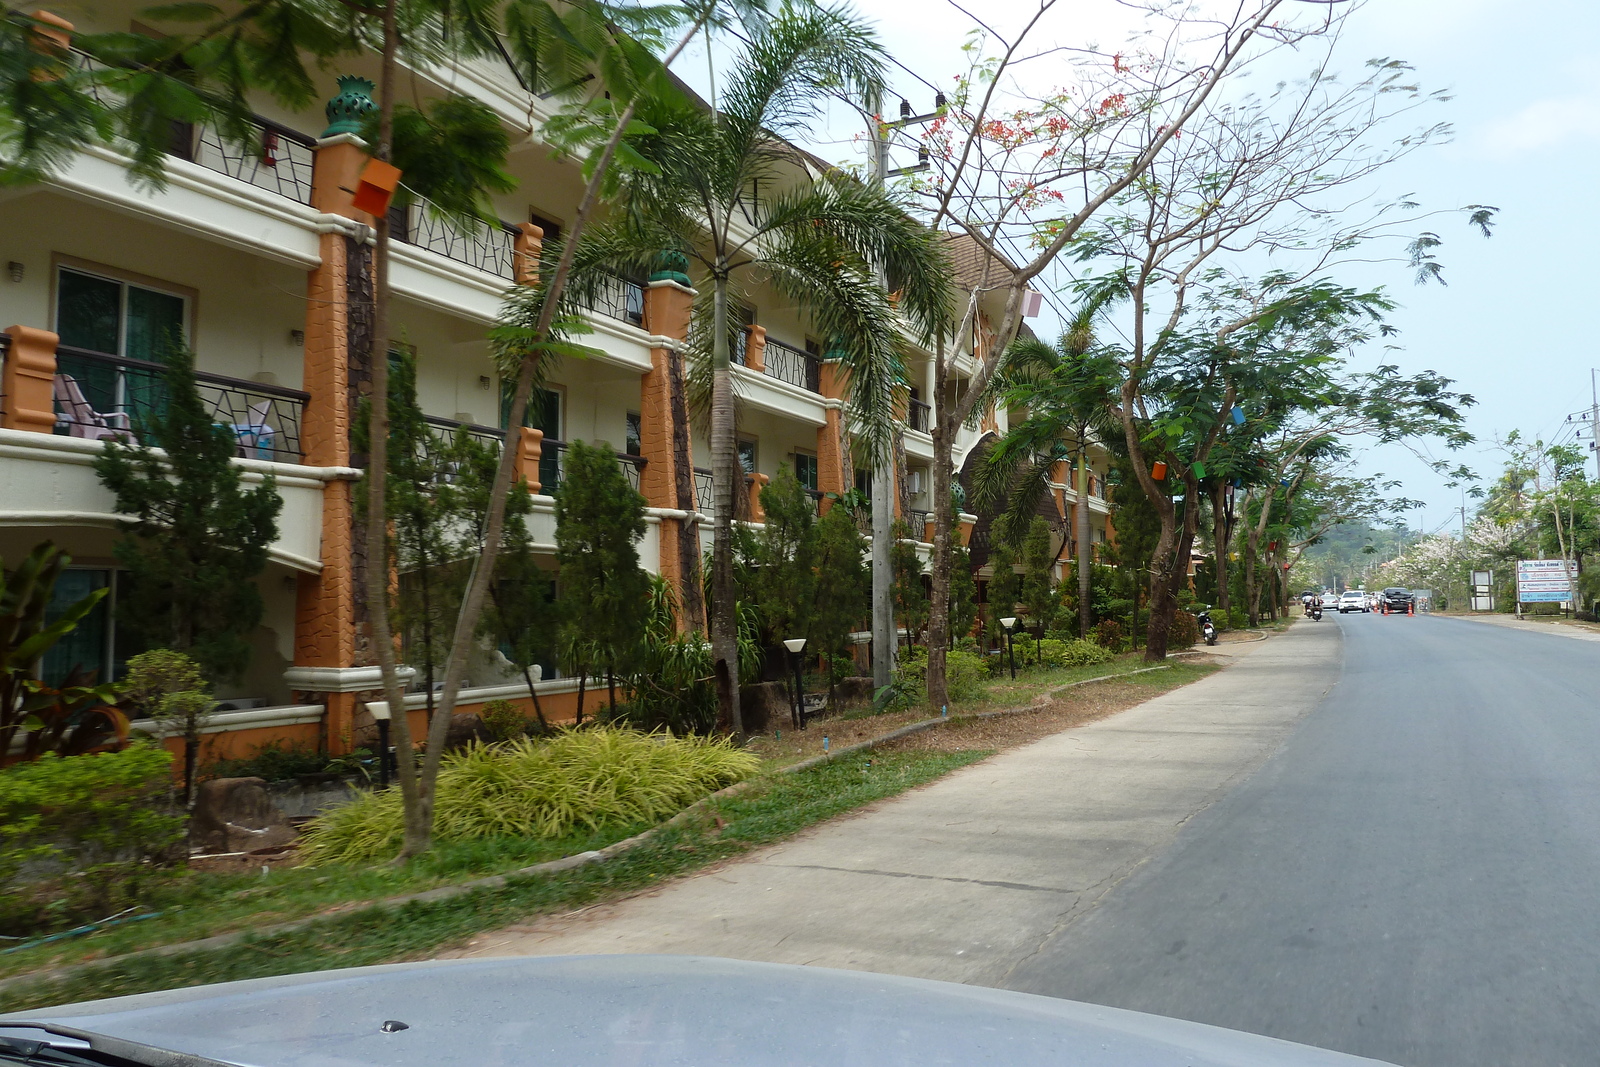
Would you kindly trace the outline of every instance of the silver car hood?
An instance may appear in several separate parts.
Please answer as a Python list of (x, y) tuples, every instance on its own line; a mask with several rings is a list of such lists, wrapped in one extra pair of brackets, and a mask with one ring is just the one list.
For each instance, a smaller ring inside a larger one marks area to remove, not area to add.
[(699, 957), (618, 956), (516, 958), (405, 964), (331, 971), (145, 994), (0, 1016), (0, 1035), (26, 1036), (18, 1021), (44, 1023), (249, 1067), (510, 1067), (514, 1065), (685, 1067), (809, 1065), (828, 1067), (1069, 1064), (1078, 1067), (1349, 1067), (1374, 1061), (1195, 1023), (1021, 993), (878, 974)]

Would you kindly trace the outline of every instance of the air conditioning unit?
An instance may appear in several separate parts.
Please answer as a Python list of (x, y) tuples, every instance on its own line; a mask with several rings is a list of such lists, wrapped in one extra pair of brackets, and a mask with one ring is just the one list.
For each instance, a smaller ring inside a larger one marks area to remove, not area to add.
[(924, 473), (920, 468), (909, 471), (908, 478), (909, 492), (914, 495), (924, 492)]

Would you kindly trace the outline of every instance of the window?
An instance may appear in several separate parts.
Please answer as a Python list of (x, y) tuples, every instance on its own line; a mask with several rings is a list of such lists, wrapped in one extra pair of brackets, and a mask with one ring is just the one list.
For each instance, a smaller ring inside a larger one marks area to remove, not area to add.
[(730, 352), (731, 358), (734, 363), (741, 365), (747, 365), (747, 349), (749, 337), (749, 328), (756, 324), (755, 309), (747, 305), (735, 303), (729, 309), (729, 317), (736, 331), (731, 339), (732, 346)]
[(529, 211), (529, 221), (540, 228), (543, 234), (542, 240), (546, 242), (555, 242), (559, 240), (562, 230), (561, 224), (542, 215), (535, 211)]
[(797, 480), (804, 488), (814, 491), (818, 490), (818, 461), (816, 456), (797, 452), (795, 456), (795, 472)]
[(741, 438), (738, 442), (738, 452), (741, 469), (746, 476), (752, 475), (757, 472), (757, 440), (750, 438)]
[(187, 301), (182, 295), (61, 266), (58, 270), (56, 329), (63, 346), (158, 363), (164, 346), (186, 338)]
[(632, 456), (642, 455), (642, 419), (640, 413), (634, 412), (628, 412), (626, 416), (625, 447), (625, 454)]
[(61, 686), (74, 677), (99, 683), (114, 681), (121, 677), (126, 659), (143, 648), (116, 620), (116, 602), (122, 587), (118, 572), (107, 568), (68, 567), (60, 573), (46, 609), (46, 620), (54, 621), (74, 604), (97, 589), (111, 587), (111, 593), (100, 600), (76, 627), (42, 656), (40, 676), (48, 686)]
[(870, 471), (858, 469), (855, 474), (855, 488), (870, 500), (872, 496), (872, 475)]

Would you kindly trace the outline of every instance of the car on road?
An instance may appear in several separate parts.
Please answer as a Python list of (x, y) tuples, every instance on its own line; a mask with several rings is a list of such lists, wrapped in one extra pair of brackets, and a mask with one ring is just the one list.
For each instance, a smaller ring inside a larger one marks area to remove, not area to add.
[(1380, 604), (1389, 613), (1407, 613), (1411, 610), (1413, 599), (1410, 590), (1397, 587), (1390, 587), (1384, 589), (1380, 595)]
[(1213, 1026), (1025, 993), (855, 971), (688, 956), (596, 955), (441, 961), (337, 970), (142, 994), (0, 1017), (0, 1064), (163, 1067), (432, 1067), (453, 1064), (612, 1066), (619, 1064), (763, 1067), (798, 1064), (1100, 1065), (1104, 1067), (1372, 1067), (1376, 1061)]
[(1332, 592), (1321, 594), (1320, 600), (1322, 607), (1326, 610), (1335, 610), (1339, 607), (1340, 595)]
[(1370, 610), (1366, 593), (1359, 590), (1347, 590), (1339, 599), (1337, 607), (1340, 614), (1347, 613), (1353, 611), (1365, 613)]

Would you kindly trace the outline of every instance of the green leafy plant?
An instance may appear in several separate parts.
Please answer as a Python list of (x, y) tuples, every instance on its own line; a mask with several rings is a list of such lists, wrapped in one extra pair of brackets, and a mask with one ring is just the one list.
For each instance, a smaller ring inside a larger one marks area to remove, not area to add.
[[(897, 710), (920, 706), (927, 702), (926, 676), (928, 659), (926, 647), (913, 646), (904, 650), (897, 665), (889, 695), (883, 704), (883, 710)], [(946, 671), (949, 699), (954, 703), (978, 699), (983, 695), (989, 673), (985, 658), (970, 650), (954, 649), (946, 653)]]
[(289, 780), (304, 775), (326, 773), (329, 761), (327, 756), (307, 746), (270, 741), (257, 747), (250, 756), (237, 759), (220, 759), (209, 764), (201, 773), (204, 778), (258, 777), (268, 782)]
[(496, 741), (505, 742), (526, 736), (528, 732), (529, 720), (512, 701), (504, 699), (496, 699), (485, 703), (478, 716)]
[(28, 762), (51, 752), (62, 755), (79, 754), (111, 741), (126, 742), (128, 720), (118, 709), (109, 706), (114, 694), (108, 686), (94, 685), (76, 675), (60, 688), (47, 686), (35, 675), (38, 664), (47, 651), (70, 633), (109, 591), (98, 589), (71, 605), (54, 620), (48, 620), (48, 607), (57, 578), (71, 558), (48, 541), (36, 546), (15, 570), (0, 569), (0, 754), (9, 753), (20, 731), (23, 736), (22, 758)]
[(1193, 647), (1199, 637), (1198, 621), (1193, 614), (1185, 610), (1179, 610), (1174, 613), (1168, 635), (1169, 648), (1184, 649)]
[(160, 876), (160, 868), (178, 858), (185, 820), (172, 804), (171, 755), (155, 746), (136, 744), (120, 751), (37, 760), (0, 771), (0, 932), (8, 936), (37, 934), (90, 917), (98, 918), (137, 903), (145, 889)]
[(201, 732), (215, 703), (198, 664), (186, 654), (170, 649), (154, 649), (129, 658), (124, 679), (119, 687), (128, 706), (156, 723), (164, 731), (181, 732), (185, 744), (184, 803), (189, 803), (193, 797)]
[[(724, 740), (679, 738), (608, 726), (563, 732), (547, 742), (524, 738), (493, 746), (476, 745), (445, 755), (439, 778), (436, 834), (442, 840), (462, 840), (503, 835), (554, 838), (580, 827), (597, 828), (606, 823), (648, 823), (670, 814), (706, 794), (747, 777), (759, 768), (759, 759)], [(311, 824), (305, 840), (305, 854), (313, 863), (384, 859), (397, 853), (402, 843), (403, 815), (398, 789), (387, 789), (326, 813)]]
[(1125, 630), (1121, 623), (1113, 619), (1102, 619), (1092, 630), (1090, 639), (1101, 646), (1114, 652), (1123, 650), (1127, 640)]

